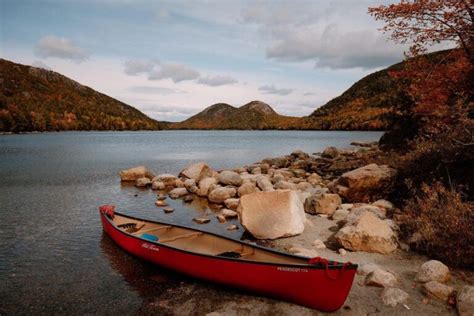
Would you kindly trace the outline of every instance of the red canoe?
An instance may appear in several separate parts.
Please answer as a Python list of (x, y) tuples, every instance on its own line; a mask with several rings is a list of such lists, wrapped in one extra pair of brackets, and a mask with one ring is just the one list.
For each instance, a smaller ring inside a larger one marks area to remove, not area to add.
[(219, 283), (295, 303), (323, 311), (335, 311), (343, 305), (351, 288), (357, 268), (356, 264), (334, 262), (319, 258), (307, 258), (284, 253), (228, 238), (193, 228), (166, 223), (144, 220), (115, 212), (111, 206), (102, 206), (100, 212), (103, 228), (113, 241), (126, 251), (138, 257), (156, 264), (197, 278)]

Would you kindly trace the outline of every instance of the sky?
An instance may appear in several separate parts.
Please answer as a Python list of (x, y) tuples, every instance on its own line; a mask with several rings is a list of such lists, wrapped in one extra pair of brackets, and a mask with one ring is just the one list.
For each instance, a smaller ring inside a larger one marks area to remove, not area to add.
[(255, 99), (266, 102), (282, 115), (305, 116), (343, 92), (363, 76), (402, 60), (406, 47), (392, 43), (379, 29), (383, 25), (367, 14), (367, 8), (387, 1), (346, 0), (284, 1), (207, 1), (83, 0), (0, 0), (0, 57), (12, 61), (53, 70), (92, 88), (133, 106), (155, 119), (167, 121), (181, 121), (213, 104), (223, 102), (239, 107)]

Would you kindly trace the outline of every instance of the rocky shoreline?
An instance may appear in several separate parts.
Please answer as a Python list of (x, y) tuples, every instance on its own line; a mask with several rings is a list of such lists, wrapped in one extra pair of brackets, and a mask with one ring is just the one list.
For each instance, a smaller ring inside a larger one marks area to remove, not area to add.
[[(457, 278), (457, 271), (451, 270), (441, 262), (427, 258), (421, 261), (420, 256), (410, 252), (409, 246), (398, 240), (398, 226), (391, 216), (397, 207), (383, 198), (383, 193), (397, 171), (389, 166), (376, 164), (374, 158), (380, 154), (377, 143), (351, 143), (356, 149), (342, 150), (332, 147), (326, 148), (322, 153), (308, 154), (296, 149), (289, 155), (265, 159), (256, 163), (231, 170), (214, 170), (204, 162), (193, 164), (183, 169), (178, 175), (166, 174), (156, 175), (144, 165), (120, 171), (121, 181), (132, 182), (139, 188), (150, 188), (159, 192), (156, 203), (166, 214), (174, 211), (166, 204), (166, 196), (189, 203), (196, 198), (206, 198), (213, 209), (218, 210), (216, 215), (218, 222), (227, 225), (228, 230), (238, 229), (237, 225), (226, 223), (228, 219), (237, 217), (243, 228), (255, 238), (261, 240), (272, 240), (269, 245), (301, 256), (312, 257), (322, 256), (331, 260), (361, 262), (353, 290), (359, 297), (365, 288), (379, 288), (377, 308), (390, 313), (411, 313), (417, 310), (434, 314), (458, 313), (462, 315), (474, 315), (474, 291), (472, 275), (461, 274), (462, 278)], [(361, 302), (353, 301), (350, 297), (346, 306), (361, 304), (356, 310), (365, 313), (370, 312), (375, 302), (364, 293)], [(212, 219), (208, 217), (192, 218), (197, 224), (206, 224)], [(385, 263), (389, 257), (406, 270), (402, 274), (396, 265)]]

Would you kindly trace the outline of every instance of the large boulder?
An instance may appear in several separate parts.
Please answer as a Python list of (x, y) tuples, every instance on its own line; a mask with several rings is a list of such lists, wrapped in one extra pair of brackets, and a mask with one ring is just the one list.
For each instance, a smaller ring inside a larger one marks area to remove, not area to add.
[(200, 180), (204, 178), (212, 176), (212, 171), (209, 166), (205, 163), (203, 162), (199, 162), (188, 166), (181, 171), (179, 175), (181, 178), (181, 176), (189, 179), (192, 179), (198, 182)]
[(135, 181), (140, 178), (144, 178), (145, 177), (151, 180), (154, 176), (153, 172), (148, 169), (144, 166), (137, 166), (139, 167), (134, 167), (129, 169), (123, 170), (122, 169), (119, 173), (122, 181), (126, 182), (127, 181)]
[(244, 195), (260, 191), (257, 187), (255, 183), (251, 182), (244, 182), (238, 189), (238, 194), (240, 197)]
[(424, 283), (431, 281), (446, 282), (450, 279), (450, 272), (448, 267), (441, 262), (437, 260), (431, 260), (422, 264), (416, 276), (416, 281)]
[(395, 233), (387, 222), (379, 218), (371, 212), (365, 211), (351, 224), (347, 224), (335, 234), (335, 238), (344, 248), (357, 251), (375, 252), (385, 254), (392, 252), (397, 248), (397, 239)]
[(259, 239), (273, 239), (297, 235), (302, 233), (304, 229), (305, 215), (303, 205), (295, 191), (286, 190), (282, 191), (258, 192), (246, 195), (241, 198), (238, 209), (240, 222), (245, 229), (255, 237)]
[(368, 274), (365, 279), (364, 283), (369, 286), (388, 287), (394, 287), (397, 283), (397, 278), (391, 273), (387, 271), (385, 271), (381, 269), (376, 269)]
[(335, 147), (328, 147), (322, 152), (321, 157), (326, 158), (333, 159), (338, 157), (339, 156), (339, 152), (337, 148)]
[(216, 179), (213, 177), (208, 177), (199, 181), (198, 190), (197, 192), (196, 192), (198, 196), (207, 196), (209, 193), (211, 186), (213, 186), (217, 184), (217, 179)]
[(284, 168), (289, 166), (290, 162), (291, 162), (289, 158), (285, 156), (281, 156), (283, 157), (267, 158), (262, 161), (262, 163), (266, 163), (270, 165), (270, 166), (274, 166), (278, 168)]
[(256, 180), (257, 186), (263, 191), (274, 191), (273, 185), (269, 179), (267, 177), (263, 176), (259, 176)]
[(166, 187), (175, 187), (177, 178), (175, 175), (169, 174), (160, 174), (152, 179), (152, 182), (158, 181), (164, 183)]
[(305, 212), (311, 214), (323, 214), (332, 215), (336, 210), (339, 205), (343, 202), (338, 194), (329, 194), (323, 193), (325, 194), (317, 194), (310, 197), (306, 199), (305, 206)]
[(301, 150), (295, 150), (290, 154), (296, 158), (302, 159), (306, 159), (309, 158), (309, 154), (306, 153)]
[(218, 178), (219, 182), (225, 185), (241, 186), (239, 185), (241, 185), (243, 181), (241, 177), (238, 173), (233, 171), (226, 170), (221, 172), (220, 171)]
[(336, 182), (332, 189), (333, 191), (346, 198), (350, 202), (368, 201), (377, 196), (388, 185), (389, 185), (392, 179), (395, 174), (395, 170), (386, 165), (369, 164), (360, 168), (344, 173)]
[(237, 192), (235, 188), (231, 187), (218, 187), (210, 192), (208, 196), (209, 201), (219, 204), (230, 198), (235, 197)]
[(469, 286), (465, 285), (458, 294), (457, 297), (457, 309), (460, 316), (470, 316), (474, 315), (474, 286)]

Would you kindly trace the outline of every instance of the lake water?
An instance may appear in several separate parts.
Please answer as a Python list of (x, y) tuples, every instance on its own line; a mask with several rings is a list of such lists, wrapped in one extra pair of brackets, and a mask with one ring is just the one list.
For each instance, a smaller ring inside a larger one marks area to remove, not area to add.
[[(102, 232), (97, 207), (103, 204), (115, 204), (118, 211), (151, 219), (164, 220), (193, 226), (192, 218), (199, 214), (213, 214), (204, 203), (195, 200), (190, 207), (178, 200), (170, 203), (177, 210), (169, 216), (154, 206), (156, 196), (154, 192), (120, 184), (118, 170), (144, 164), (157, 173), (177, 173), (188, 164), (204, 160), (214, 169), (231, 168), (255, 162), (264, 158), (288, 154), (297, 148), (309, 153), (322, 151), (326, 146), (348, 147), (351, 141), (377, 141), (383, 133), (377, 132), (264, 131), (166, 131), (161, 132), (72, 132), (0, 136), (0, 314), (51, 314), (118, 313), (133, 314), (143, 310), (143, 305), (161, 293), (192, 281), (203, 288), (208, 285), (152, 266), (130, 256), (115, 246)], [(212, 216), (212, 223), (199, 227), (240, 239), (242, 231), (230, 232)], [(222, 291), (217, 286), (214, 292)]]

